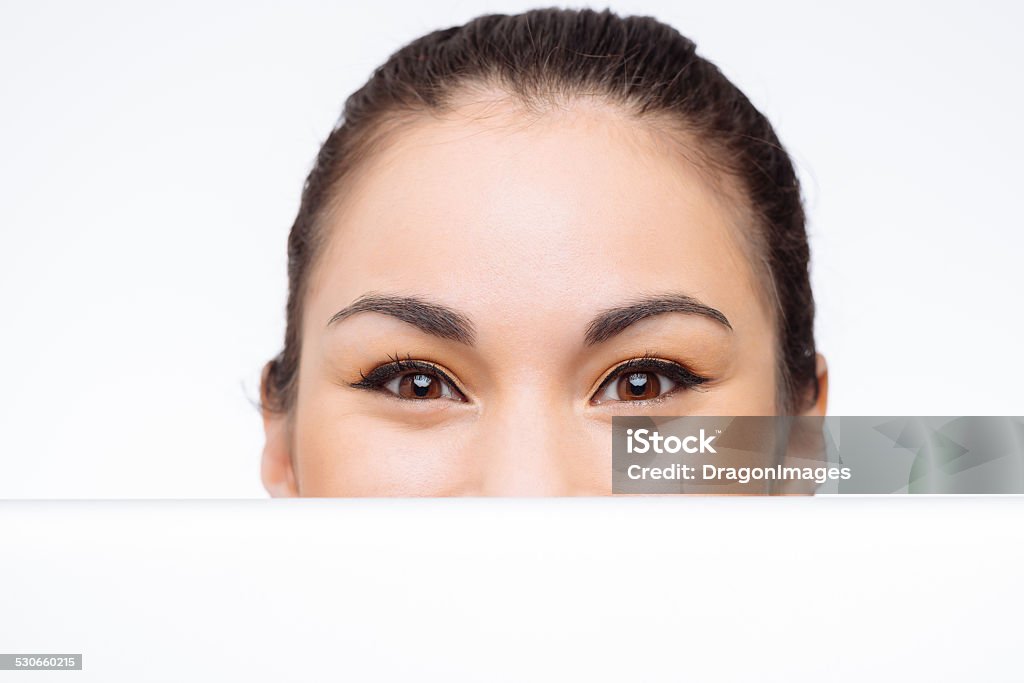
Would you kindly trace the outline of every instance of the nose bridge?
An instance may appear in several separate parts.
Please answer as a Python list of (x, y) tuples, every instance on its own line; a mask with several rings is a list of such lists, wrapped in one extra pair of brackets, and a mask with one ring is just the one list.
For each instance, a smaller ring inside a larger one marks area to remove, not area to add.
[(584, 445), (578, 434), (577, 418), (570, 405), (532, 400), (528, 390), (509, 396), (503, 396), (490, 405), (482, 422), (477, 445), (477, 452), (482, 460), (481, 494), (499, 496), (556, 496), (580, 493), (578, 471), (581, 460), (576, 452)]

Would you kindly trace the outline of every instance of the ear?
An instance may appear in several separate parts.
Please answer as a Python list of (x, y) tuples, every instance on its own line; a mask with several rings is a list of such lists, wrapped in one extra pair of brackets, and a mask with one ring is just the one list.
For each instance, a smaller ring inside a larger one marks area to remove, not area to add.
[(824, 417), (826, 413), (828, 392), (828, 370), (825, 358), (820, 353), (816, 355), (816, 394), (812, 403), (802, 415)]
[[(826, 446), (822, 430), (826, 413), (828, 389), (828, 371), (826, 361), (822, 355), (816, 353), (816, 383), (814, 391), (807, 398), (807, 408), (791, 421), (785, 460), (786, 466), (804, 467), (811, 466), (816, 467), (826, 464)], [(782, 494), (813, 495), (819, 486), (813, 481), (797, 480), (784, 483), (777, 487), (776, 492)]]
[(272, 362), (268, 362), (263, 369), (261, 381), (261, 410), (265, 436), (265, 443), (262, 456), (261, 477), (264, 487), (272, 497), (298, 497), (298, 492), (292, 460), (289, 418), (288, 413), (272, 411), (267, 407), (271, 403), (267, 400), (269, 393), (268, 377)]

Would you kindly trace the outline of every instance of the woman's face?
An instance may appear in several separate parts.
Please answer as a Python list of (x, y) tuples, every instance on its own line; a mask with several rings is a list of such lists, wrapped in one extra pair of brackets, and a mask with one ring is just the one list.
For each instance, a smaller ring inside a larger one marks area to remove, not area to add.
[(404, 126), (356, 171), (329, 222), (329, 239), (311, 275), (305, 306), (296, 401), (289, 416), (267, 415), (263, 481), (273, 495), (590, 495), (611, 493), (611, 418), (618, 415), (768, 415), (776, 413), (775, 331), (767, 300), (728, 204), (679, 153), (611, 108), (579, 103), (526, 121), (509, 104), (461, 108), (456, 114)]

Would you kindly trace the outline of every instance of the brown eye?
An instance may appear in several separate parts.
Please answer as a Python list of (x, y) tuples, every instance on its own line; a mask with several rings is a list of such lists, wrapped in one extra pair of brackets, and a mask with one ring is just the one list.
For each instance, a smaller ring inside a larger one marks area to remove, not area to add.
[(706, 377), (695, 373), (680, 363), (647, 356), (626, 361), (606, 375), (590, 402), (594, 404), (615, 403), (638, 403), (658, 401), (672, 394), (698, 388), (710, 380)]
[(441, 397), (441, 381), (437, 378), (427, 374), (419, 373), (403, 375), (399, 381), (398, 390), (399, 396), (403, 398), (418, 399), (432, 399)]
[(439, 399), (462, 400), (460, 393), (452, 387), (449, 382), (436, 374), (424, 371), (422, 372), (408, 372), (395, 377), (383, 385), (384, 389), (404, 399), (417, 400)]
[(629, 402), (648, 401), (662, 397), (676, 389), (680, 383), (665, 374), (646, 369), (622, 370), (606, 382), (593, 399), (595, 403), (618, 402)]
[(661, 392), (661, 384), (657, 374), (650, 372), (635, 372), (624, 374), (616, 383), (617, 400), (626, 401), (649, 400), (659, 396)]

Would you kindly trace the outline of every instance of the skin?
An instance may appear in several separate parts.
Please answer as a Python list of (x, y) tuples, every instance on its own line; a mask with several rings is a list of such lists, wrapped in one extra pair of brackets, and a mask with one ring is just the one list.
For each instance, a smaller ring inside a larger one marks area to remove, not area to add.
[[(751, 263), (750, 250), (729, 200), (660, 136), (613, 107), (580, 100), (528, 118), (512, 103), (493, 100), (466, 104), (442, 117), (426, 117), (401, 127), (356, 172), (328, 221), (329, 239), (314, 270), (305, 302), (299, 381), (295, 404), (287, 415), (264, 411), (266, 439), (262, 468), (263, 483), (272, 496), (602, 495), (611, 493), (610, 421), (614, 415), (776, 415), (775, 328), (767, 297)], [(386, 390), (350, 386), (396, 357), (434, 364), (455, 381), (454, 398), (399, 398)], [(654, 400), (622, 400), (618, 381), (599, 391), (599, 385), (623, 362), (647, 356), (678, 364), (707, 380), (698, 386), (672, 385), (667, 375), (634, 367), (650, 388), (653, 376), (661, 386)], [(457, 312), (471, 330), (460, 338), (443, 338), (377, 308), (370, 294), (396, 305), (395, 298), (409, 297)], [(603, 339), (586, 338), (595, 316), (647, 298), (702, 305), (726, 317), (728, 326), (707, 313), (671, 310), (644, 317)], [(819, 357), (820, 398), (805, 414), (824, 415), (828, 376)]]

